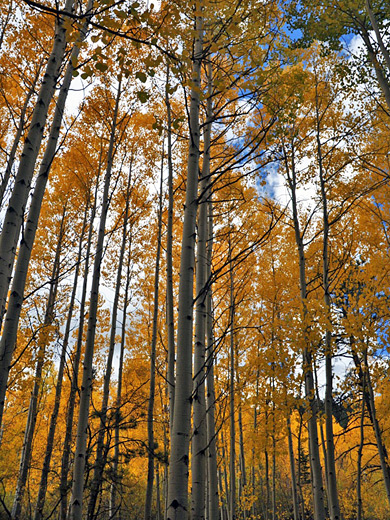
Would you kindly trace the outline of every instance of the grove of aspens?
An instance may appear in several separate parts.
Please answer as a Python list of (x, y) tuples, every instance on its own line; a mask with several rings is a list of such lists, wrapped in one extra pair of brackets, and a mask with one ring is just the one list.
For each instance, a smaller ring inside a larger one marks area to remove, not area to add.
[(0, 520), (390, 520), (390, 2), (384, 0), (190, 0), (0, 0)]

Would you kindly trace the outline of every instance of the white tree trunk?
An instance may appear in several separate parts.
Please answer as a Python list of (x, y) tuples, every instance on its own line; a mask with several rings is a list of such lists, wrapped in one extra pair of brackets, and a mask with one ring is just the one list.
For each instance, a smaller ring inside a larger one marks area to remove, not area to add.
[[(0, 323), (1, 325), (4, 314), (8, 289), (9, 288), (16, 251), (16, 246), (21, 228), (37, 157), (42, 140), (48, 112), (58, 78), (66, 47), (66, 31), (64, 25), (64, 18), (60, 17), (56, 27), (55, 36), (52, 51), (48, 61), (29, 129), (20, 159), (18, 171), (15, 179), (15, 183), (6, 213), (0, 237)], [(67, 0), (63, 12), (72, 12), (74, 0)], [(4, 405), (4, 397), (0, 395), (0, 406)], [(3, 361), (3, 353), (0, 351), (0, 360)]]
[(66, 421), (65, 434), (63, 444), (63, 452), (61, 462), (60, 483), (59, 487), (60, 499), (60, 503), (59, 520), (66, 520), (67, 514), (67, 502), (68, 482), (69, 462), (71, 451), (71, 446), (74, 412), (78, 387), (78, 378), (84, 329), (86, 300), (89, 269), (89, 264), (91, 253), (92, 239), (94, 222), (96, 211), (98, 181), (97, 179), (96, 184), (94, 201), (91, 212), (87, 242), (87, 249), (85, 255), (85, 262), (83, 283), (79, 311), (79, 327), (74, 358), (72, 364), (72, 377), (66, 417)]
[[(80, 34), (79, 41), (74, 45), (57, 101), (55, 111), (47, 145), (39, 171), (23, 236), (18, 255), (14, 278), (6, 315), (4, 330), (0, 343), (0, 426), (2, 421), (9, 370), (16, 340), (19, 321), (30, 259), (38, 225), (41, 208), (52, 163), (56, 153), (65, 105), (73, 75), (74, 68), (73, 64), (77, 59), (80, 49), (78, 43), (86, 37), (87, 21)], [(92, 2), (88, 2), (90, 10)]]
[(18, 477), (11, 515), (12, 520), (20, 520), (22, 511), (22, 504), (32, 453), (32, 448), (38, 409), (38, 401), (42, 380), (42, 373), (45, 360), (46, 349), (48, 345), (47, 330), (53, 321), (54, 317), (54, 307), (56, 299), (60, 266), (60, 258), (64, 233), (64, 223), (66, 211), (64, 207), (54, 263), (50, 288), (45, 314), (43, 327), (39, 334), (38, 343), (38, 348), (33, 387), (30, 400), (27, 420), (22, 450)]
[(167, 315), (168, 353), (168, 362), (167, 377), (169, 404), (170, 430), (172, 430), (173, 422), (174, 401), (175, 391), (175, 339), (174, 316), (173, 276), (172, 256), (173, 244), (173, 206), (174, 202), (173, 193), (173, 175), (172, 152), (172, 121), (170, 100), (168, 91), (169, 83), (169, 65), (167, 65), (166, 95), (165, 100), (167, 111), (167, 148), (168, 176), (168, 205), (167, 228), (166, 262), (167, 282), (166, 297)]
[(333, 377), (332, 368), (332, 346), (330, 325), (331, 319), (330, 315), (331, 311), (331, 305), (329, 275), (329, 222), (327, 198), (325, 183), (325, 175), (323, 167), (322, 152), (322, 146), (320, 138), (320, 119), (318, 94), (316, 90), (316, 125), (317, 157), (319, 169), (320, 184), (323, 214), (323, 281), (325, 312), (327, 313), (327, 327), (325, 333), (325, 354), (326, 390), (325, 394), (326, 436), (327, 487), (330, 516), (331, 520), (340, 520), (340, 509), (337, 489), (335, 459), (333, 427), (333, 396), (332, 381)]
[[(213, 209), (212, 202), (211, 177), (208, 181), (207, 202), (208, 231), (207, 242), (207, 259), (206, 282), (208, 287), (206, 303), (206, 343), (207, 351), (206, 362), (206, 382), (207, 386), (206, 401), (207, 447), (208, 507), (208, 520), (219, 520), (219, 508), (218, 475), (216, 440), (215, 407), (214, 369), (215, 351), (213, 327), (212, 288), (211, 284), (212, 266), (213, 234)], [(210, 61), (207, 68), (208, 82), (207, 117), (204, 135), (204, 148), (203, 171), (204, 177), (210, 177), (210, 158), (211, 152), (210, 147), (211, 141), (212, 119), (212, 72)]]
[(49, 431), (46, 446), (45, 456), (41, 476), (34, 516), (34, 520), (42, 520), (43, 516), (43, 510), (45, 502), (50, 467), (58, 416), (60, 408), (60, 403), (62, 391), (63, 379), (66, 362), (66, 357), (72, 322), (73, 313), (78, 283), (83, 242), (87, 218), (87, 208), (85, 208), (84, 220), (80, 237), (79, 244), (76, 267), (73, 284), (72, 292), (69, 305), (68, 315), (63, 340), (59, 365), (53, 410), (51, 415)]
[(158, 228), (157, 245), (155, 269), (154, 294), (154, 302), (151, 347), (150, 362), (150, 385), (147, 418), (148, 444), (148, 464), (147, 483), (145, 501), (144, 520), (152, 520), (152, 501), (153, 497), (154, 465), (155, 452), (154, 439), (154, 413), (155, 391), (156, 361), (156, 355), (158, 328), (158, 315), (159, 293), (161, 246), (162, 222), (162, 203), (163, 181), (164, 148), (163, 146), (161, 162), (161, 171), (158, 218)]
[(126, 321), (127, 309), (129, 302), (129, 293), (131, 277), (131, 244), (132, 240), (131, 231), (130, 232), (127, 264), (126, 281), (124, 295), (124, 301), (121, 334), (120, 353), (118, 373), (117, 391), (115, 407), (116, 407), (115, 414), (114, 448), (114, 452), (112, 468), (112, 480), (110, 488), (110, 509), (109, 511), (111, 520), (120, 520), (120, 505), (117, 505), (117, 496), (118, 488), (120, 488), (119, 462), (120, 454), (120, 431), (122, 396), (123, 368), (126, 333)]
[(196, 33), (193, 63), (193, 86), (191, 90), (190, 113), (189, 128), (190, 132), (187, 177), (186, 198), (184, 216), (180, 269), (179, 304), (177, 340), (176, 388), (180, 388), (180, 393), (175, 396), (175, 402), (173, 424), (171, 435), (171, 449), (169, 470), (167, 520), (187, 520), (189, 514), (188, 507), (188, 490), (189, 450), (192, 392), (192, 343), (193, 321), (193, 291), (195, 228), (198, 202), (197, 198), (198, 186), (199, 151), (199, 116), (201, 67), (203, 48), (203, 29), (202, 6), (198, 1), (195, 9), (199, 13), (196, 17)]
[(110, 199), (109, 194), (117, 120), (121, 87), (120, 81), (118, 90), (112, 123), (104, 185), (102, 205), (93, 271), (86, 342), (83, 366), (83, 371), (77, 432), (76, 449), (74, 460), (73, 478), (70, 520), (82, 520), (82, 514), (84, 483), (84, 473), (86, 458), (86, 446), (93, 373), (93, 358), (96, 328), (100, 278), (101, 266), (103, 254), (104, 238)]
[[(317, 407), (313, 375), (312, 356), (305, 322), (303, 326), (303, 369), (305, 380), (305, 394), (308, 407), (308, 423), (309, 449), (311, 472), (311, 481), (315, 520), (325, 520), (326, 516), (324, 504), (324, 494), (321, 465), (319, 452), (317, 422)], [(286, 170), (288, 178), (288, 185), (290, 190), (292, 202), (294, 228), (299, 260), (299, 271), (301, 300), (303, 308), (303, 319), (306, 321), (307, 312), (306, 303), (307, 294), (306, 273), (306, 261), (302, 236), (301, 234), (296, 193), (297, 185), (295, 166), (294, 147), (292, 153), (291, 172), (286, 157)]]

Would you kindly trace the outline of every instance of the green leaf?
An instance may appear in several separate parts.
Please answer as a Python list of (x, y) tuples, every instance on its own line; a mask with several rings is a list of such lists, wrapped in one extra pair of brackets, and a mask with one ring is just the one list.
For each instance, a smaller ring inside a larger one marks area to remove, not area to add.
[(136, 77), (143, 83), (145, 83), (147, 79), (147, 77), (145, 73), (139, 71), (136, 73)]
[(95, 66), (97, 70), (102, 71), (100, 72), (104, 72), (108, 69), (108, 65), (104, 63), (100, 62), (97, 62)]
[(137, 91), (136, 94), (141, 103), (146, 103), (149, 97), (149, 94), (147, 92), (143, 91)]

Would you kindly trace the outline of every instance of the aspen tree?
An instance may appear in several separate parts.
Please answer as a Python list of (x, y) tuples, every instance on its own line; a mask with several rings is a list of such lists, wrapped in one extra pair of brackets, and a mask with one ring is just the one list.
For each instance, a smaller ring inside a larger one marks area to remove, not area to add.
[(159, 198), (158, 217), (157, 245), (155, 269), (154, 291), (152, 335), (150, 357), (150, 384), (147, 416), (148, 438), (148, 467), (144, 519), (151, 520), (152, 516), (152, 504), (153, 492), (154, 470), (155, 447), (154, 434), (154, 412), (155, 390), (156, 368), (156, 351), (157, 345), (158, 323), (159, 284), (160, 278), (161, 237), (162, 233), (162, 206), (163, 184), (164, 146), (162, 150)]
[[(79, 54), (80, 48), (80, 42), (84, 40), (87, 30), (88, 22), (85, 22), (78, 39), (73, 47), (70, 60), (68, 63), (58, 98), (47, 145), (39, 171), (28, 216), (27, 223), (20, 249), (9, 303), (5, 319), (6, 325), (0, 343), (0, 425), (2, 420), (9, 368), (16, 337), (30, 257), (32, 250), (38, 225), (40, 211), (51, 167), (56, 151), (66, 102), (74, 69), (74, 64)], [(88, 10), (90, 10), (93, 2), (89, 1)]]
[(173, 174), (172, 151), (172, 114), (169, 93), (169, 63), (167, 64), (165, 101), (167, 112), (167, 154), (168, 176), (168, 206), (166, 252), (166, 274), (167, 278), (166, 287), (166, 292), (168, 347), (168, 356), (167, 379), (169, 399), (170, 429), (172, 429), (173, 423), (174, 400), (175, 382), (175, 338), (174, 315), (173, 278), (172, 256), (173, 228), (173, 207), (174, 203), (173, 190)]
[(323, 116), (320, 112), (318, 86), (318, 79), (316, 76), (315, 95), (316, 129), (317, 155), (322, 203), (323, 217), (323, 281), (325, 310), (327, 314), (327, 324), (325, 334), (325, 360), (326, 382), (325, 407), (326, 421), (326, 452), (327, 474), (327, 488), (330, 514), (331, 520), (340, 520), (340, 509), (337, 488), (334, 446), (333, 423), (333, 415), (332, 408), (333, 398), (332, 381), (333, 377), (332, 368), (332, 334), (330, 329), (331, 317), (330, 319), (331, 306), (331, 302), (329, 272), (329, 234), (330, 228), (327, 196), (325, 183), (326, 183), (323, 161), (323, 153), (320, 133), (321, 120)]
[(291, 421), (289, 416), (287, 420), (288, 446), (291, 476), (292, 491), (294, 520), (299, 520), (299, 506), (297, 492), (296, 476), (295, 465), (295, 461), (293, 447), (291, 427)]
[(88, 213), (88, 207), (86, 207), (84, 213), (84, 217), (80, 235), (76, 264), (71, 296), (69, 304), (68, 313), (62, 345), (56, 385), (54, 405), (50, 420), (50, 425), (46, 445), (45, 457), (42, 469), (34, 516), (34, 520), (42, 520), (46, 496), (49, 475), (52, 455), (54, 444), (54, 438), (56, 430), (58, 416), (60, 409), (60, 404), (66, 361), (66, 357), (68, 346), (76, 297), (77, 287), (82, 255), (82, 249)]
[(188, 507), (188, 491), (189, 445), (192, 392), (192, 345), (193, 311), (193, 285), (195, 229), (198, 200), (199, 140), (200, 136), (199, 119), (200, 90), (201, 86), (201, 68), (203, 53), (203, 23), (202, 2), (197, 2), (195, 7), (196, 31), (192, 64), (192, 81), (189, 122), (189, 144), (186, 195), (183, 228), (180, 268), (179, 301), (179, 307), (177, 331), (176, 387), (181, 389), (180, 395), (175, 395), (175, 400), (168, 482), (168, 501), (167, 520), (187, 520), (189, 512)]
[(86, 445), (90, 402), (92, 386), (93, 359), (98, 303), (100, 275), (103, 252), (105, 230), (110, 200), (109, 192), (112, 169), (119, 104), (121, 93), (121, 80), (119, 80), (112, 123), (107, 159), (107, 166), (105, 175), (102, 207), (100, 216), (99, 227), (93, 270), (86, 343), (83, 365), (83, 374), (81, 390), (77, 434), (76, 450), (74, 460), (73, 480), (71, 505), (70, 520), (81, 520), (82, 514), (84, 483), (84, 471), (86, 460)]
[[(245, 457), (244, 444), (243, 423), (242, 416), (242, 409), (241, 396), (239, 396), (238, 409), (238, 418), (239, 440), (239, 457), (240, 479), (239, 502), (243, 502), (244, 494), (245, 493), (247, 484), (246, 473)], [(240, 389), (240, 379), (238, 373), (238, 354), (236, 357), (236, 363), (237, 385)], [(243, 506), (243, 514), (244, 520), (246, 519), (247, 512), (245, 506)]]
[(312, 477), (312, 492), (313, 496), (315, 520), (325, 520), (324, 495), (319, 452), (317, 424), (317, 405), (316, 401), (313, 374), (313, 363), (309, 336), (307, 326), (307, 292), (306, 269), (306, 259), (303, 240), (298, 212), (297, 191), (297, 176), (295, 166), (295, 152), (294, 143), (292, 143), (291, 150), (291, 168), (289, 164), (286, 153), (284, 154), (287, 179), (291, 198), (295, 236), (298, 254), (299, 264), (299, 270), (300, 290), (304, 324), (303, 327), (303, 366), (305, 381), (305, 393), (309, 409), (308, 428), (310, 461)]
[(104, 441), (107, 425), (107, 416), (111, 377), (117, 325), (118, 310), (124, 257), (127, 240), (127, 230), (130, 200), (130, 190), (132, 170), (132, 161), (130, 164), (125, 206), (124, 221), (122, 231), (122, 239), (120, 247), (114, 298), (111, 315), (111, 323), (108, 353), (104, 378), (103, 393), (102, 403), (99, 416), (100, 420), (100, 426), (98, 435), (94, 469), (88, 505), (87, 519), (93, 519), (97, 500), (102, 480), (104, 467), (106, 463), (108, 449), (104, 449)]
[[(389, 15), (389, 8), (387, 0), (381, 0), (373, 5), (370, 0), (365, 0), (353, 5), (342, 2), (335, 4), (326, 0), (319, 0), (313, 3), (306, 0), (302, 2), (293, 2), (288, 8), (288, 15), (294, 28), (299, 28), (303, 34), (302, 43), (306, 46), (316, 40), (328, 42), (333, 49), (340, 50), (340, 39), (346, 34), (352, 33), (360, 36), (363, 42), (370, 63), (374, 70), (378, 86), (381, 90), (385, 99), (387, 107), (386, 111), (390, 110), (390, 84), (388, 75), (390, 70), (390, 54), (385, 44), (387, 29), (386, 25)], [(311, 14), (315, 12), (315, 17)]]
[[(208, 289), (206, 277), (207, 263), (207, 199), (209, 179), (209, 166), (210, 142), (208, 136), (208, 142), (203, 145), (208, 147), (208, 151), (204, 158), (199, 184), (200, 192), (199, 199), (198, 232), (196, 263), (196, 293), (195, 316), (194, 369), (193, 386), (193, 426), (191, 467), (192, 471), (191, 516), (192, 520), (201, 520), (205, 518), (205, 508), (206, 486), (205, 477), (206, 473), (206, 414), (205, 391), (205, 355), (206, 311), (206, 301)], [(206, 171), (205, 168), (205, 158), (206, 160)]]
[(364, 442), (364, 431), (365, 409), (365, 401), (364, 396), (365, 388), (364, 373), (363, 375), (363, 384), (362, 391), (361, 408), (360, 427), (359, 429), (360, 433), (360, 437), (357, 458), (357, 467), (356, 488), (357, 510), (357, 520), (363, 520), (363, 508), (361, 488), (362, 474), (362, 457)]
[(25, 99), (20, 115), (19, 120), (11, 149), (9, 153), (7, 162), (4, 174), (2, 175), (2, 179), (0, 187), (0, 207), (4, 206), (3, 205), (5, 193), (8, 186), (11, 175), (12, 169), (14, 165), (17, 151), (22, 135), (25, 130), (27, 111), (38, 81), (40, 69), (38, 69), (34, 78), (32, 84), (27, 93)]
[(116, 504), (117, 496), (117, 490), (120, 486), (119, 466), (120, 450), (120, 430), (122, 398), (123, 370), (124, 356), (126, 333), (126, 324), (127, 310), (129, 303), (129, 293), (131, 278), (130, 266), (131, 265), (132, 232), (131, 228), (128, 247), (128, 253), (126, 273), (126, 281), (124, 293), (124, 301), (122, 315), (123, 313), (121, 332), (120, 354), (119, 361), (117, 389), (115, 408), (114, 452), (112, 468), (112, 481), (110, 489), (110, 517), (114, 520), (120, 517), (120, 505)]
[[(258, 422), (258, 412), (257, 405), (259, 394), (259, 368), (257, 368), (256, 373), (256, 389), (255, 402), (253, 412), (253, 430), (256, 434)], [(253, 445), (252, 450), (252, 462), (251, 475), (252, 491), (254, 494), (256, 487), (256, 479), (255, 456), (255, 448)], [(256, 502), (254, 499), (252, 506), (252, 516), (256, 516)]]
[(212, 291), (211, 280), (212, 272), (213, 228), (213, 213), (210, 169), (211, 153), (211, 137), (213, 113), (212, 106), (212, 68), (210, 60), (207, 66), (208, 94), (206, 108), (206, 120), (204, 137), (203, 177), (208, 179), (208, 188), (206, 193), (207, 207), (207, 242), (206, 275), (205, 277), (207, 285), (206, 306), (206, 383), (207, 387), (206, 396), (207, 453), (207, 473), (208, 477), (207, 481), (208, 489), (208, 520), (218, 520), (219, 516), (218, 472), (217, 461), (216, 436), (215, 413), (215, 393), (214, 376), (215, 348), (213, 329)]
[(229, 308), (230, 346), (230, 357), (229, 361), (230, 365), (229, 391), (230, 421), (230, 458), (229, 462), (230, 478), (230, 487), (229, 494), (230, 498), (229, 507), (229, 520), (235, 520), (236, 516), (236, 485), (235, 444), (236, 440), (235, 435), (235, 330), (235, 306), (234, 283), (234, 276), (232, 258), (231, 230), (230, 228), (228, 237), (229, 257), (229, 286), (230, 304)]
[(48, 345), (48, 330), (54, 319), (54, 311), (56, 300), (59, 279), (60, 261), (65, 230), (66, 203), (63, 210), (55, 256), (51, 279), (50, 289), (44, 319), (43, 328), (38, 338), (38, 344), (37, 359), (34, 378), (34, 382), (30, 401), (23, 445), (21, 456), (19, 472), (11, 515), (12, 520), (19, 520), (22, 516), (22, 505), (32, 453), (32, 447), (38, 410), (38, 400), (42, 382), (42, 375), (45, 358), (46, 349)]
[(60, 507), (59, 516), (60, 520), (66, 520), (67, 514), (67, 502), (68, 480), (69, 464), (71, 453), (71, 446), (73, 426), (74, 412), (76, 404), (76, 398), (78, 390), (78, 378), (85, 319), (85, 310), (89, 269), (89, 265), (91, 254), (93, 229), (96, 213), (98, 182), (97, 178), (93, 204), (91, 210), (84, 265), (83, 283), (82, 288), (79, 310), (79, 326), (75, 352), (72, 364), (72, 373), (70, 393), (68, 401), (65, 432), (61, 462), (60, 481), (59, 485), (60, 501)]
[(368, 415), (374, 431), (380, 462), (387, 497), (390, 504), (390, 468), (388, 462), (387, 450), (383, 441), (383, 437), (380, 425), (377, 416), (374, 392), (372, 387), (370, 373), (367, 360), (367, 351), (364, 352), (361, 360), (356, 351), (356, 344), (354, 336), (350, 336), (350, 344), (354, 363), (360, 383), (363, 389), (363, 396), (366, 403)]
[[(30, 190), (31, 183), (37, 158), (42, 140), (50, 103), (52, 99), (64, 57), (66, 46), (66, 30), (65, 25), (66, 15), (60, 15), (57, 21), (53, 47), (47, 65), (32, 117), (28, 133), (25, 140), (13, 189), (4, 220), (0, 238), (0, 324), (4, 315), (7, 295), (16, 252), (16, 246), (23, 220), (24, 212)], [(3, 349), (0, 353), (0, 358), (2, 365), (2, 371), (1, 389), (3, 389), (4, 370), (8, 373), (9, 366), (5, 366), (7, 362), (4, 358), (5, 354)], [(66, 0), (63, 13), (72, 13), (74, 0)], [(0, 397), (1, 415), (4, 405), (4, 396), (1, 392)]]

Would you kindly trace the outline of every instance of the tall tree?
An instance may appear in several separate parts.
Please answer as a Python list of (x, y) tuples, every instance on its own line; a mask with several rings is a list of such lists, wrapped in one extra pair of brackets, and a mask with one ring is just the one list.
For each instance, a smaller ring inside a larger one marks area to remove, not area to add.
[(107, 166), (105, 175), (102, 207), (100, 216), (99, 227), (93, 271), (86, 343), (83, 365), (83, 375), (81, 391), (77, 435), (77, 442), (74, 463), (70, 520), (81, 520), (82, 516), (83, 495), (84, 489), (84, 471), (86, 460), (86, 447), (90, 402), (93, 378), (93, 358), (97, 316), (100, 277), (103, 252), (105, 231), (110, 199), (109, 194), (114, 155), (114, 150), (117, 126), (117, 122), (121, 92), (121, 79), (119, 79), (112, 122), (107, 155)]
[(194, 52), (192, 62), (192, 85), (190, 97), (188, 165), (187, 174), (186, 199), (184, 215), (180, 268), (179, 305), (177, 335), (176, 388), (181, 388), (180, 395), (175, 395), (173, 426), (171, 436), (171, 446), (168, 487), (168, 501), (167, 520), (188, 519), (188, 483), (189, 449), (192, 391), (192, 338), (193, 306), (193, 281), (194, 263), (195, 229), (198, 201), (198, 180), (200, 131), (199, 114), (201, 79), (201, 68), (203, 56), (203, 15), (201, 2), (197, 2), (195, 12), (195, 31)]

